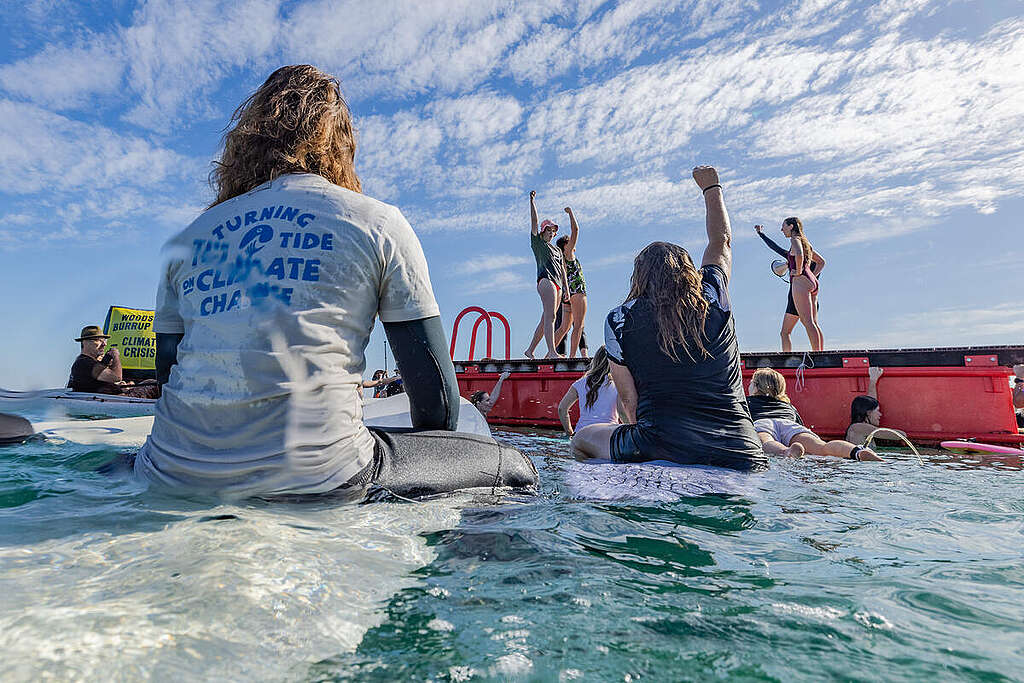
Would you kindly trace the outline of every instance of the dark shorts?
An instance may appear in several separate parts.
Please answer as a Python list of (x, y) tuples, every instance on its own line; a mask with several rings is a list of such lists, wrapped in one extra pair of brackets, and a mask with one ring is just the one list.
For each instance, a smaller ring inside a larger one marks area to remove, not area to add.
[(763, 464), (740, 455), (726, 456), (710, 454), (701, 449), (672, 448), (671, 452), (659, 447), (657, 440), (648, 434), (648, 430), (636, 424), (628, 424), (619, 426), (612, 434), (610, 444), (610, 457), (613, 463), (639, 463), (657, 460), (663, 460), (682, 465), (706, 465), (744, 471), (763, 468)]

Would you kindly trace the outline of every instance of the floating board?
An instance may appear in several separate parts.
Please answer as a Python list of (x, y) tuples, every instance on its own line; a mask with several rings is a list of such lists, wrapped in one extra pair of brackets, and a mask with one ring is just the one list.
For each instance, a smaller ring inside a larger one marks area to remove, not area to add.
[[(154, 418), (149, 416), (93, 420), (63, 420), (34, 423), (35, 431), (48, 438), (89, 445), (106, 445), (120, 447), (141, 447), (151, 431)], [(400, 394), (392, 397), (380, 399), (367, 399), (364, 403), (364, 423), (369, 427), (393, 428), (412, 427), (407, 394)], [(465, 398), (461, 398), (458, 427), (458, 431), (488, 437), (492, 436), (487, 423), (480, 412)]]
[(960, 454), (968, 455), (973, 454), (1006, 455), (1024, 456), (1024, 450), (1003, 446), (959, 440), (952, 441), (944, 441), (940, 444), (942, 448)]
[(657, 461), (640, 464), (618, 464), (606, 463), (594, 464), (572, 461), (567, 463), (564, 472), (564, 483), (570, 497), (583, 500), (652, 502), (673, 502), (681, 498), (712, 494), (751, 495), (756, 489), (755, 481), (758, 474), (706, 466), (684, 466), (664, 461)]
[(74, 391), (64, 388), (48, 389), (33, 391), (17, 391), (0, 388), (0, 412), (15, 413), (22, 413), (26, 404), (34, 404), (37, 408), (41, 405), (51, 405), (59, 411), (74, 413), (100, 412), (115, 417), (122, 417), (144, 415), (153, 415), (156, 400), (116, 395)]

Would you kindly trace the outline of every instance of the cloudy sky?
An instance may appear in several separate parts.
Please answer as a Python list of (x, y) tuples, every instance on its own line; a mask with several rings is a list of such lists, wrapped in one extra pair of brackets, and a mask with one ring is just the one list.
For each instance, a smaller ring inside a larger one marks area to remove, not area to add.
[[(633, 255), (652, 239), (672, 240), (700, 253), (704, 210), (688, 169), (705, 162), (720, 168), (735, 235), (732, 295), (743, 350), (776, 350), (787, 286), (768, 271), (773, 255), (753, 234), (753, 223), (765, 223), (776, 237), (782, 217), (798, 214), (828, 264), (821, 283), (821, 322), (828, 348), (1024, 343), (1024, 8), (1018, 0), (751, 1), (747, 0), (501, 1), (120, 1), (31, 0), (0, 4), (5, 39), (0, 50), (0, 305), (8, 351), (0, 362), (0, 387), (33, 388), (62, 385), (78, 347), (71, 341), (84, 324), (101, 323), (109, 304), (153, 307), (162, 242), (189, 223), (213, 197), (206, 177), (232, 110), (280, 64), (309, 62), (339, 76), (360, 130), (357, 166), (366, 193), (400, 207), (421, 236), (447, 330), (462, 307), (479, 304), (511, 318), (514, 357), (525, 348), (540, 312), (528, 239), (528, 191), (536, 188), (541, 213), (563, 224), (562, 206), (573, 206), (583, 228), (578, 251), (590, 289), (589, 331), (599, 341), (604, 313), (624, 299)], [(370, 344), (368, 370), (383, 364), (383, 337), (378, 328)], [(457, 356), (465, 357), (469, 327), (464, 325)], [(809, 347), (799, 326), (794, 348)]]

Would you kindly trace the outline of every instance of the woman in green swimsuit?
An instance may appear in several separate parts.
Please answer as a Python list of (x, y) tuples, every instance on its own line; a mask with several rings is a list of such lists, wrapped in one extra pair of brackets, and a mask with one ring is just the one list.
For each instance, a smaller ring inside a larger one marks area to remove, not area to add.
[[(581, 341), (584, 329), (587, 302), (586, 285), (580, 264), (576, 256), (575, 250), (578, 237), (579, 227), (571, 207), (565, 207), (564, 211), (568, 214), (571, 228), (570, 236), (562, 236), (556, 241), (556, 245), (563, 251), (569, 297), (568, 303), (571, 309), (571, 317), (572, 331), (569, 357), (576, 357), (578, 352), (582, 350), (581, 355), (585, 356), (586, 343)], [(558, 338), (555, 343), (560, 343), (562, 338)], [(567, 325), (564, 332), (568, 332)]]

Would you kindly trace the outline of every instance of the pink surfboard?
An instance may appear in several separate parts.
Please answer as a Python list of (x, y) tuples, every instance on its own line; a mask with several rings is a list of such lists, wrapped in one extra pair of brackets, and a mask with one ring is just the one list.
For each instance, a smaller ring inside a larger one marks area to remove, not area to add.
[(944, 449), (963, 454), (978, 454), (1011, 455), (1024, 456), (1024, 450), (1004, 446), (958, 440), (944, 441), (940, 444)]

